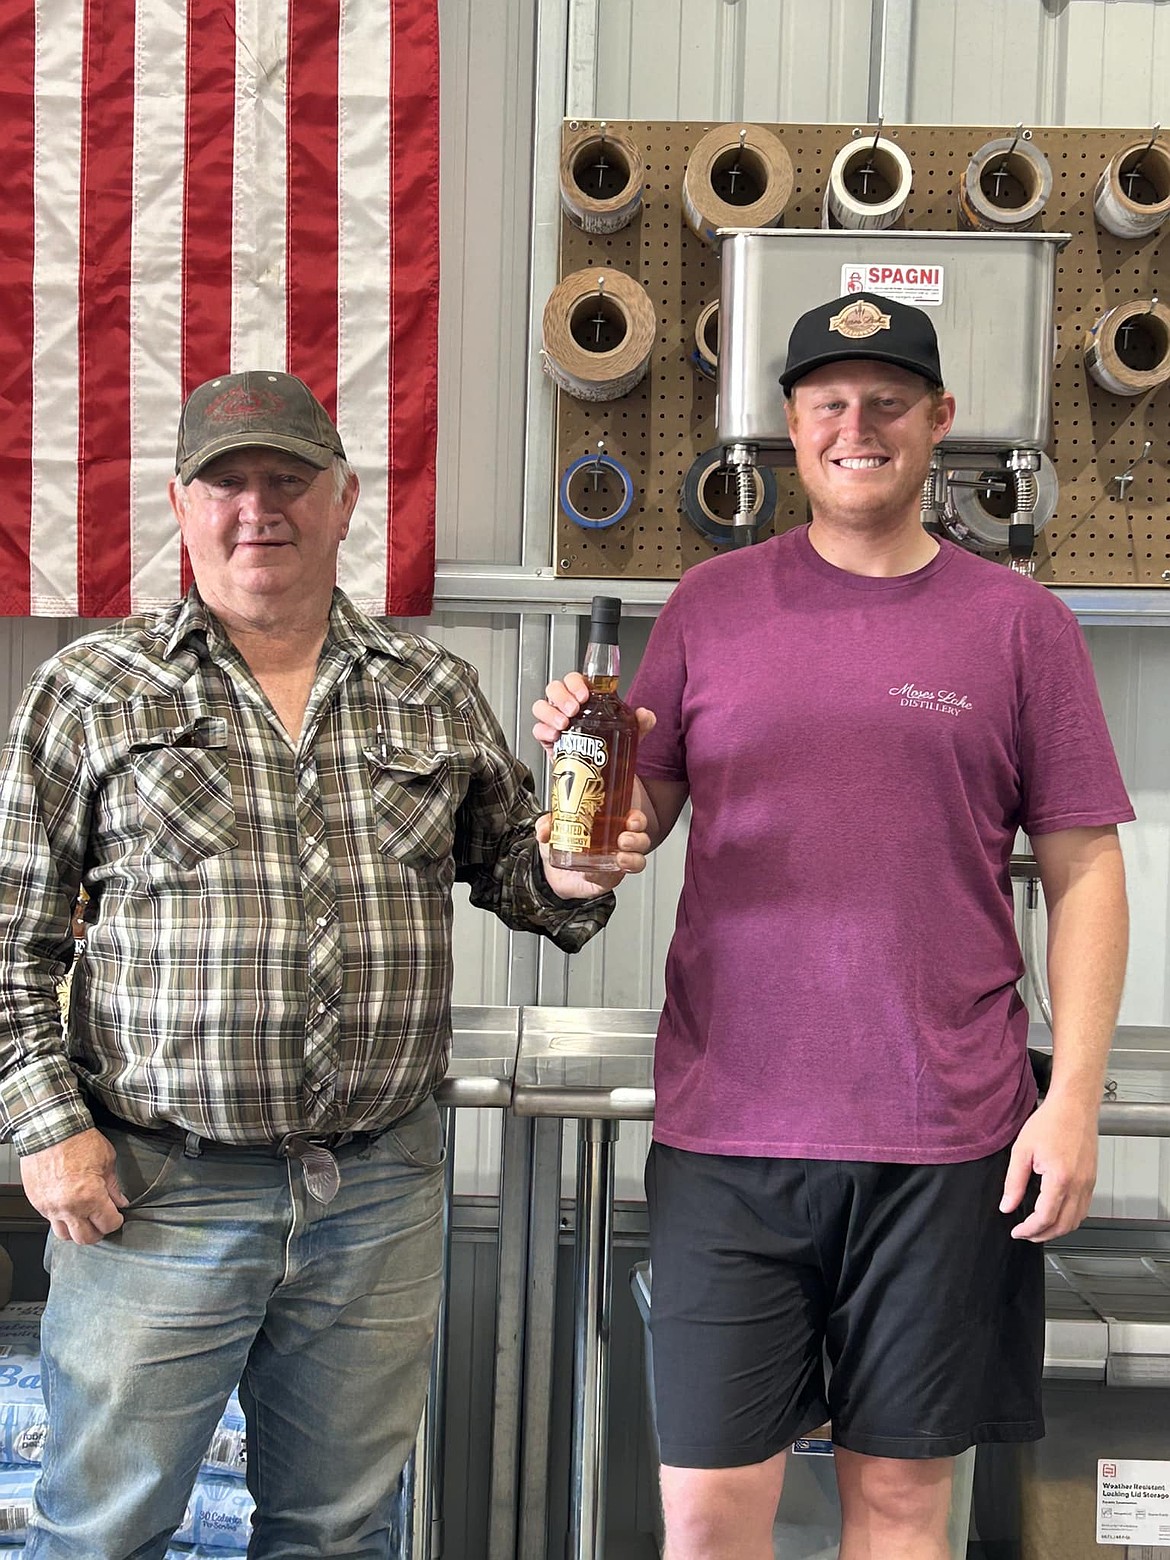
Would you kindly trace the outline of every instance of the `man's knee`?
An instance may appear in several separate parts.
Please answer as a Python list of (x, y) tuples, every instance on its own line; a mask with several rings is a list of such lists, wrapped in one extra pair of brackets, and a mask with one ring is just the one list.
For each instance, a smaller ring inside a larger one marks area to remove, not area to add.
[(771, 1555), (771, 1536), (783, 1479), (785, 1456), (780, 1454), (762, 1463), (738, 1468), (696, 1469), (664, 1465), (660, 1471), (667, 1560), (687, 1560), (701, 1556), (737, 1556), (747, 1560), (758, 1553)]
[(844, 1521), (863, 1519), (886, 1528), (903, 1529), (909, 1532), (931, 1532), (945, 1528), (949, 1506), (954, 1466), (954, 1458), (904, 1459), (868, 1456), (837, 1448), (836, 1463)]

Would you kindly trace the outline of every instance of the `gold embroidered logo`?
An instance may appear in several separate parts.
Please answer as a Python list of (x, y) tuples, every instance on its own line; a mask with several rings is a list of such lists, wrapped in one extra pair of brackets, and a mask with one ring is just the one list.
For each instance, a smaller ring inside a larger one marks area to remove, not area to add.
[(852, 340), (867, 338), (891, 327), (891, 317), (869, 302), (861, 300), (849, 305), (830, 319), (828, 328)]

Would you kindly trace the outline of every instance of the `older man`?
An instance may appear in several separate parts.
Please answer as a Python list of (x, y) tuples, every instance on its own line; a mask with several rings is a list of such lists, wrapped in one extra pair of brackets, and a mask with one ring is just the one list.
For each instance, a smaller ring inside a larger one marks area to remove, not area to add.
[[(686, 574), (658, 620), (630, 694), (659, 717), (637, 764), (652, 841), (665, 837), (689, 796), (692, 826), (656, 1055), (656, 1120), (647, 1174), (653, 1271), (652, 1332), (668, 1560), (769, 1560), (787, 1444), (831, 1415), (843, 1516), (840, 1560), (944, 1560), (953, 1456), (975, 1443), (1039, 1437), (1043, 1326), (1042, 1241), (1073, 1229), (1087, 1211), (1095, 1174), (1096, 1116), (1126, 958), (1125, 886), (1115, 824), (1133, 816), (1114, 759), (1083, 641), (1070, 611), (1039, 585), (925, 532), (919, 502), (931, 455), (955, 417), (928, 315), (893, 301), (863, 294), (830, 301), (796, 321), (781, 383), (811, 522), (750, 550), (707, 562)], [(1054, 1055), (1051, 1087), (1039, 1107), (1028, 1063), (1008, 862), (1018, 828), (1029, 832), (1048, 900)], [(537, 737), (549, 743), (577, 709), (583, 691), (571, 675), (535, 706)]]
[[(619, 872), (596, 880), (542, 866), (530, 775), (513, 757), (468, 665), (427, 640), (374, 623), (335, 588), (336, 562), (359, 492), (335, 426), (304, 383), (280, 372), (223, 375), (194, 391), (183, 410), (171, 497), (196, 586), (170, 609), (82, 638), (36, 672), (15, 720), (0, 772), (0, 1123), (18, 1149), (27, 1196), (49, 1221), (50, 1294), (41, 1335), (51, 1422), (27, 1554), (34, 1560), (151, 1560), (164, 1554), (225, 1401), (238, 1379), (247, 1420), (248, 1480), (257, 1505), (252, 1556), (385, 1560), (392, 1488), (415, 1434), (425, 1388), (439, 1288), (443, 1143), (432, 1095), (449, 1059), (452, 882), (469, 882), (473, 902), (572, 951), (607, 921)], [(90, 923), (63, 1038), (54, 990), (71, 954), (70, 909), (84, 887)], [(648, 842), (633, 814), (618, 865), (639, 872)]]

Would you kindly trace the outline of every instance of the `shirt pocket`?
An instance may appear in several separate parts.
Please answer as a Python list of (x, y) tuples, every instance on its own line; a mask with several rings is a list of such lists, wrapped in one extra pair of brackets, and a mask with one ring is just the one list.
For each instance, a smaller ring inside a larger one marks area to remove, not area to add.
[(207, 859), (236, 847), (238, 838), (226, 720), (218, 717), (199, 717), (185, 725), (167, 727), (141, 722), (131, 736), (130, 748), (141, 837), (148, 852), (188, 871)]
[(459, 757), (454, 750), (415, 751), (389, 746), (366, 750), (380, 852), (408, 864), (447, 858), (453, 850), (458, 799), (455, 777)]

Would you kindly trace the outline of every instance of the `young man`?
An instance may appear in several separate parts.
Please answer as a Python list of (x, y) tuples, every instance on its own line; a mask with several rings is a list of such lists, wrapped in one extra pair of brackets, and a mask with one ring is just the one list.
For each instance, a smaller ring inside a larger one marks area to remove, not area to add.
[[(1133, 817), (1110, 745), (1085, 647), (1072, 614), (1041, 586), (926, 533), (919, 503), (932, 452), (954, 420), (926, 313), (864, 293), (812, 309), (793, 326), (782, 387), (811, 522), (752, 549), (717, 558), (688, 572), (660, 615), (629, 697), (658, 716), (639, 753), (640, 798), (657, 844), (691, 798), (692, 827), (656, 1054), (656, 1119), (647, 1176), (654, 1284), (652, 1322), (668, 1560), (768, 1560), (787, 1445), (831, 1415), (843, 1516), (841, 1560), (944, 1560), (953, 1456), (979, 1440), (1027, 1440), (1042, 1435), (1043, 1241), (1075, 1228), (1087, 1210), (1096, 1171), (1096, 1115), (1124, 971), (1127, 921), (1117, 823)], [(1008, 860), (1019, 828), (1032, 838), (1049, 910), (1054, 1059), (1051, 1089), (1038, 1106), (1028, 1060)], [(537, 737), (550, 743), (584, 692), (572, 675), (535, 706)]]
[[(171, 499), (196, 580), (184, 601), (78, 640), (34, 674), (0, 765), (0, 1124), (18, 1148), (28, 1200), (49, 1220), (50, 1293), (41, 1335), (50, 1420), (28, 1560), (162, 1560), (229, 1392), (240, 1380), (256, 1515), (249, 1553), (258, 1560), (385, 1560), (396, 1478), (413, 1443), (426, 1387), (441, 1273), (443, 1143), (433, 1095), (450, 1055), (451, 884), (468, 881), (473, 902), (572, 951), (606, 923), (621, 870), (598, 879), (541, 865), (547, 832), (526, 771), (513, 757), (468, 665), (431, 642), (375, 623), (335, 588), (336, 562), (359, 492), (335, 426), (305, 384), (283, 373), (226, 374), (194, 390), (183, 411)], [(55, 988), (71, 957), (70, 910), (84, 886), (91, 920), (63, 1038)], [(649, 844), (634, 813), (618, 865), (639, 872)]]

